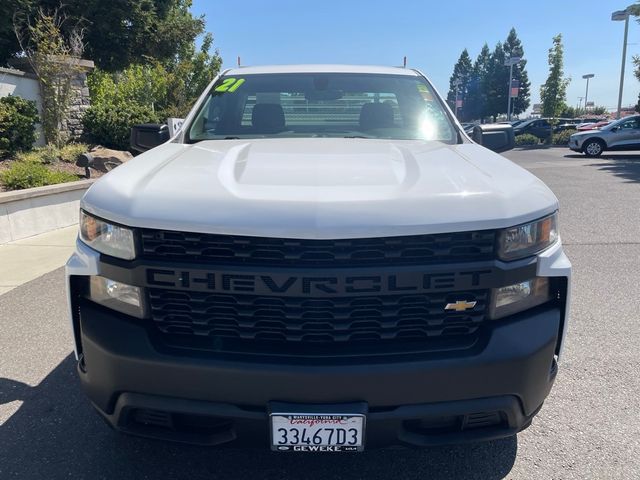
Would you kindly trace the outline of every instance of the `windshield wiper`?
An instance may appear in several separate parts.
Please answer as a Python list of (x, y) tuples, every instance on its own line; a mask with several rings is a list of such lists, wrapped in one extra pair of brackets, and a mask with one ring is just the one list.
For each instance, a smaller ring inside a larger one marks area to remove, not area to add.
[(370, 139), (375, 138), (375, 137), (359, 135), (352, 135), (348, 136), (344, 136), (343, 138), (350, 139)]

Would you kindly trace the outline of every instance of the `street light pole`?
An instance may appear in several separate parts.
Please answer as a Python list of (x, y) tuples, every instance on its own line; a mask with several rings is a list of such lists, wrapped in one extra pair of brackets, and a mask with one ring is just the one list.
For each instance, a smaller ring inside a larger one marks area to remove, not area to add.
[(589, 79), (594, 77), (594, 74), (586, 74), (582, 76), (582, 78), (587, 80), (586, 84), (585, 101), (585, 114), (587, 110), (588, 97), (589, 81)]
[(511, 121), (511, 86), (513, 75), (513, 63), (509, 61), (510, 65), (509, 77), (508, 86), (508, 100), (507, 119), (509, 121)]
[(512, 86), (513, 70), (513, 66), (521, 61), (521, 57), (514, 56), (516, 57), (510, 57), (506, 59), (504, 65), (510, 67), (509, 73), (508, 86), (508, 91), (507, 89), (508, 97), (507, 120), (511, 122), (511, 94)]
[(458, 99), (459, 87), (461, 83), (460, 79), (456, 79), (455, 84), (454, 82), (455, 88), (454, 111), (454, 115), (457, 120), (458, 116)]
[(620, 79), (618, 100), (617, 111), (617, 118), (619, 119), (621, 116), (621, 111), (622, 99), (624, 83), (624, 76), (626, 59), (627, 39), (628, 35), (629, 15), (630, 17), (628, 10), (624, 10), (613, 12), (611, 17), (612, 21), (620, 21), (624, 20), (625, 24), (623, 44), (622, 55), (621, 70)]

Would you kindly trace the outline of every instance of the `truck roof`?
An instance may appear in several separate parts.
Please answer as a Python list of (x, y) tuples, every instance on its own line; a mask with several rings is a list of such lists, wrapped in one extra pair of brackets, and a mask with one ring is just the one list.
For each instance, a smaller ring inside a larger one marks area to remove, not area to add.
[(225, 72), (226, 75), (243, 75), (256, 74), (279, 73), (355, 73), (378, 74), (390, 74), (397, 75), (418, 76), (417, 72), (411, 69), (399, 67), (383, 66), (359, 65), (323, 64), (299, 64), (297, 65), (276, 65), (254, 66), (241, 67), (230, 69)]

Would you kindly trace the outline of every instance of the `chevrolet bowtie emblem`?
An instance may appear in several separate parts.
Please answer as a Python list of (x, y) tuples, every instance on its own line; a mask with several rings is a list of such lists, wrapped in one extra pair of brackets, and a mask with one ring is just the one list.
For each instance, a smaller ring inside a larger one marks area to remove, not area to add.
[(454, 303), (449, 303), (445, 306), (445, 310), (454, 310), (458, 312), (463, 311), (474, 308), (478, 302), (474, 301), (463, 301), (459, 300)]

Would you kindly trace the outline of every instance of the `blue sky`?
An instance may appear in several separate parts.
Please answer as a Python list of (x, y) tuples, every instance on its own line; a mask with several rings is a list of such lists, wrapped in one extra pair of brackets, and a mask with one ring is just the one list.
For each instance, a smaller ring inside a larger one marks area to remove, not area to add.
[[(613, 109), (617, 105), (624, 23), (610, 21), (611, 12), (630, 5), (631, 0), (583, 0), (493, 1), (463, 0), (445, 2), (421, 1), (347, 1), (326, 0), (311, 2), (284, 0), (245, 0), (238, 2), (215, 2), (204, 0), (194, 0), (193, 11), (197, 14), (205, 14), (207, 30), (214, 34), (214, 43), (222, 55), (225, 67), (234, 67), (239, 54), (244, 65), (303, 63), (342, 63), (400, 65), (404, 55), (408, 57), (408, 65), (423, 70), (444, 96), (448, 88), (448, 81), (454, 64), (463, 48), (467, 48), (474, 60), (485, 41), (492, 49), (496, 42), (505, 40), (511, 27), (515, 27), (524, 47), (528, 73), (532, 86), (532, 103), (539, 102), (539, 88), (548, 75), (547, 52), (555, 34), (562, 33), (565, 49), (565, 75), (572, 78), (567, 93), (568, 104), (577, 105), (579, 95), (584, 97), (585, 81), (581, 78), (584, 73), (595, 73), (589, 87), (589, 99)], [(633, 104), (637, 101), (640, 84), (632, 75), (631, 56), (640, 53), (640, 25), (632, 20), (629, 26), (628, 50), (623, 105)]]

